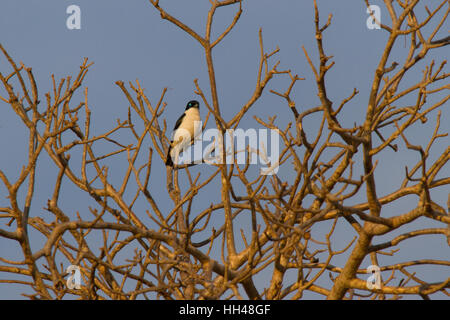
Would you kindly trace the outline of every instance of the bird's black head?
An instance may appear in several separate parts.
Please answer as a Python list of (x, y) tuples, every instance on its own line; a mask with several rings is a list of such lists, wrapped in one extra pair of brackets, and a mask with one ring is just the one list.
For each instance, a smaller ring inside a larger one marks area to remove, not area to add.
[(185, 110), (187, 110), (191, 108), (199, 108), (199, 102), (195, 100), (190, 100), (192, 101), (189, 101), (187, 105)]

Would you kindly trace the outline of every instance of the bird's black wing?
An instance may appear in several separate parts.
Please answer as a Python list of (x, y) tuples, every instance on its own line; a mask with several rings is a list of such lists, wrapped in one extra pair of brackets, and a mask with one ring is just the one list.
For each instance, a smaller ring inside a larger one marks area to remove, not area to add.
[(181, 124), (183, 120), (186, 115), (184, 112), (177, 121), (175, 125), (173, 131), (174, 129), (174, 131), (178, 129)]
[[(166, 161), (166, 166), (173, 166), (172, 158), (170, 154), (172, 147), (171, 143), (172, 145), (173, 139), (169, 145)], [(186, 115), (184, 112), (179, 118), (176, 123), (173, 130), (173, 135), (175, 132), (180, 126), (183, 120)]]

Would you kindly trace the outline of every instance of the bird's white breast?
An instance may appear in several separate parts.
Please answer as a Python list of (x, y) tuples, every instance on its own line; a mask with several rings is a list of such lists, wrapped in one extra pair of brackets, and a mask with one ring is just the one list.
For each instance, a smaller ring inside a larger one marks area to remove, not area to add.
[(196, 135), (198, 135), (201, 129), (200, 124), (200, 116), (198, 108), (191, 108), (185, 111), (185, 116), (182, 122), (175, 132), (173, 141), (176, 145), (180, 140), (184, 141), (182, 142), (183, 147), (190, 144), (191, 140), (193, 140)]

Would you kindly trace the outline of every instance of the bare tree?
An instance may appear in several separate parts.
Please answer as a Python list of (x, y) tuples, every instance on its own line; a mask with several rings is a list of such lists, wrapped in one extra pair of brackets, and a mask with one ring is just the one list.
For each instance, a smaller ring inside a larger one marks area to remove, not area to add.
[[(259, 32), (260, 50), (256, 85), (251, 96), (230, 119), (223, 118), (214, 68), (221, 61), (213, 61), (212, 50), (232, 31), (243, 11), (241, 0), (211, 1), (204, 35), (199, 34), (164, 9), (158, 0), (150, 0), (150, 7), (190, 36), (204, 49), (209, 79), (209, 93), (205, 94), (198, 80), (194, 80), (198, 94), (208, 111), (207, 119), (214, 119), (221, 146), (226, 129), (236, 129), (274, 77), (289, 77), (290, 85), (285, 89), (270, 91), (280, 97), (280, 107), (292, 113), (292, 122), (279, 125), (274, 119), (254, 118), (261, 126), (278, 132), (283, 143), (277, 164), (290, 170), (290, 180), (284, 181), (277, 175), (259, 175), (254, 179), (248, 158), (246, 164), (220, 162), (211, 165), (212, 173), (192, 174), (192, 165), (166, 167), (166, 188), (174, 206), (163, 206), (159, 198), (165, 184), (152, 178), (152, 167), (163, 165), (169, 144), (169, 134), (164, 116), (166, 88), (153, 104), (139, 83), (115, 82), (129, 103), (128, 117), (103, 134), (93, 136), (87, 88), (81, 87), (91, 65), (85, 58), (75, 78), (52, 79), (53, 90), (45, 94), (43, 104), (31, 68), (16, 63), (0, 44), (0, 49), (12, 69), (0, 73), (2, 88), (0, 99), (16, 113), (28, 132), (28, 159), (15, 179), (0, 169), (0, 179), (7, 191), (8, 205), (0, 208), (3, 226), (0, 230), (1, 247), (16, 241), (22, 250), (23, 260), (15, 261), (0, 256), (1, 283), (28, 285), (35, 292), (29, 298), (60, 299), (70, 294), (86, 299), (134, 299), (138, 298), (189, 299), (300, 299), (307, 290), (331, 299), (364, 298), (398, 298), (404, 295), (418, 295), (425, 299), (438, 291), (449, 296), (450, 277), (430, 284), (409, 269), (419, 265), (450, 267), (449, 260), (414, 259), (391, 265), (380, 266), (382, 277), (381, 287), (367, 287), (367, 269), (361, 268), (364, 259), (369, 258), (372, 265), (378, 265), (378, 255), (395, 255), (395, 245), (413, 238), (436, 234), (442, 235), (443, 245), (450, 245), (449, 211), (433, 199), (433, 191), (450, 185), (448, 166), (450, 147), (440, 151), (436, 159), (431, 158), (431, 149), (437, 140), (448, 136), (440, 131), (441, 110), (437, 112), (434, 132), (425, 146), (416, 145), (413, 137), (407, 137), (406, 130), (414, 125), (429, 126), (429, 117), (449, 100), (445, 62), (428, 59), (430, 52), (450, 44), (450, 37), (436, 39), (450, 12), (450, 2), (445, 0), (430, 9), (426, 6), (419, 8), (419, 0), (384, 1), (392, 23), (380, 26), (389, 36), (374, 74), (364, 118), (352, 127), (345, 127), (340, 117), (345, 107), (358, 93), (357, 88), (346, 98), (335, 102), (328, 96), (326, 74), (335, 64), (322, 45), (332, 21), (331, 13), (325, 25), (320, 22), (318, 6), (314, 0), (315, 35), (319, 60), (317, 64), (304, 46), (303, 51), (313, 73), (319, 102), (317, 106), (298, 108), (292, 93), (300, 77), (289, 70), (279, 70), (279, 62), (272, 62), (279, 49), (266, 52)], [(417, 152), (417, 162), (413, 168), (406, 168), (405, 177), (395, 192), (385, 194), (376, 185), (377, 162), (389, 162), (389, 156), (375, 157), (388, 149), (401, 153), (409, 149)], [(37, 161), (46, 153), (58, 174), (44, 212), (31, 207), (40, 173)], [(62, 190), (69, 183), (96, 203), (88, 208), (93, 219), (82, 218), (77, 208), (63, 210)], [(211, 35), (215, 12), (225, 6), (234, 6), (237, 12), (228, 27), (214, 40)], [(335, 230), (339, 223), (349, 224), (354, 232), (353, 239), (345, 247), (335, 248)], [(417, 202), (414, 209), (386, 217), (383, 210), (414, 194)], [(120, 183), (112, 182), (105, 159), (121, 158), (126, 169)], [(390, 62), (395, 43), (409, 37), (409, 52), (402, 62)], [(79, 289), (66, 286), (68, 265), (79, 266), (83, 284)], [(399, 234), (398, 230), (419, 218), (438, 221), (440, 227), (413, 229)], [(220, 189), (220, 202), (197, 201), (201, 192), (209, 188)], [(321, 121), (315, 132), (307, 131), (302, 124), (313, 116), (321, 116)], [(420, 61), (427, 61), (422, 77), (416, 80), (409, 71)], [(31, 242), (37, 237), (45, 237), (45, 244), (38, 250), (32, 250)], [(347, 257), (342, 265), (332, 265), (332, 258), (346, 253)], [(249, 226), (235, 222), (243, 216), (251, 217)], [(332, 227), (326, 232), (315, 232), (312, 228), (320, 225)], [(403, 97), (415, 97), (416, 104), (405, 106)], [(129, 134), (133, 137), (133, 144), (121, 143), (121, 138)], [(416, 17), (415, 10), (427, 11), (423, 21)], [(107, 142), (110, 152), (99, 151), (98, 145)], [(365, 202), (355, 204), (356, 195), (364, 195)], [(85, 98), (79, 103), (74, 96), (81, 91)], [(95, 233), (102, 241), (90, 241), (88, 237)], [(16, 279), (10, 275), (26, 276), (27, 280)], [(255, 280), (260, 274), (271, 275), (270, 280), (266, 277)], [(395, 277), (404, 277), (399, 283), (393, 284)], [(353, 172), (359, 170), (364, 172), (359, 178)], [(378, 236), (390, 239), (380, 243)]]

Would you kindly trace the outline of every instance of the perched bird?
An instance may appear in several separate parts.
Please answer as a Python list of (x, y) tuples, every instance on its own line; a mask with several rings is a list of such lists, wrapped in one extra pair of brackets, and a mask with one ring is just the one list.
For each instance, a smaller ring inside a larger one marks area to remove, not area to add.
[(188, 147), (193, 144), (196, 136), (199, 133), (196, 127), (200, 122), (199, 101), (193, 100), (188, 102), (184, 112), (177, 121), (173, 130), (173, 138), (170, 144), (167, 155), (166, 162), (166, 166), (173, 166), (173, 161), (178, 162), (178, 155)]

